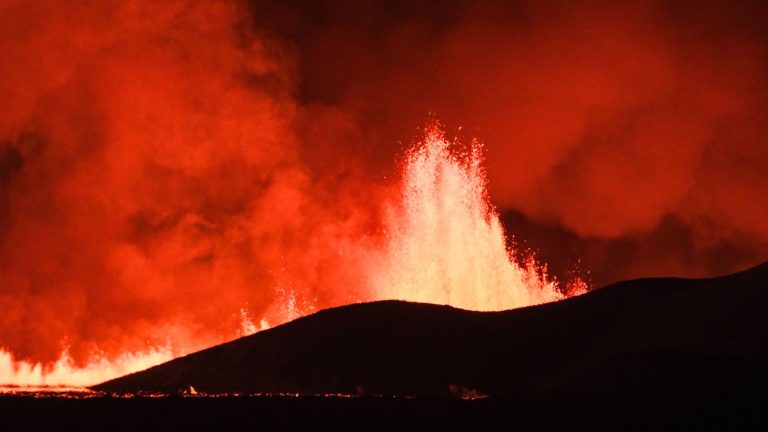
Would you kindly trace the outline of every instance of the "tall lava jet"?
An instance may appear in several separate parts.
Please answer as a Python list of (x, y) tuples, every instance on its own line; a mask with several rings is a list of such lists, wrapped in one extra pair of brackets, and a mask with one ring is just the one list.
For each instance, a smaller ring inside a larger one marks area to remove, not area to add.
[(485, 175), (482, 163), (482, 146), (474, 140), (463, 157), (453, 148), (436, 123), (427, 128), (423, 139), (406, 153), (399, 194), (400, 200), (389, 210), (386, 228), (386, 255), (370, 270), (376, 299), (399, 299), (450, 305), (471, 310), (500, 310), (531, 305), (563, 298), (555, 281), (549, 281), (545, 272), (531, 259), (521, 262), (516, 261), (498, 217), (488, 200)]

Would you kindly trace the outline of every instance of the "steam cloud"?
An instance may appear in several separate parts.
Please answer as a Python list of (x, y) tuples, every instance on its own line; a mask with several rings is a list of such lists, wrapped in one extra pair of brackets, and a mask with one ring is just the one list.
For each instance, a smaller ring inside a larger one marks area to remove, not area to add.
[(458, 134), (478, 138), (486, 144), (491, 198), (520, 240), (527, 240), (557, 272), (566, 272), (574, 259), (581, 259), (598, 284), (621, 278), (669, 273), (699, 277), (730, 271), (768, 258), (768, 161), (767, 14), (761, 3), (703, 2), (531, 2), (252, 1), (82, 2), (9, 0), (0, 6), (0, 225), (0, 344), (21, 360), (54, 361), (67, 346), (74, 361), (85, 363), (95, 351), (114, 356), (169, 343), (179, 352), (228, 339), (237, 331), (243, 306), (257, 319), (279, 320), (291, 312), (367, 299), (364, 245), (380, 243), (381, 203), (392, 194), (393, 161), (431, 111)]

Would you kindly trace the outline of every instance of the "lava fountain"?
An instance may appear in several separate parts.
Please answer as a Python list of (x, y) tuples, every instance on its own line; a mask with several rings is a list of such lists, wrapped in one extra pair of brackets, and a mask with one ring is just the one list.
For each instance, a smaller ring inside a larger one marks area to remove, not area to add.
[(396, 299), (449, 305), (470, 310), (489, 311), (509, 309), (557, 300), (564, 297), (556, 281), (548, 279), (545, 268), (537, 266), (533, 257), (521, 261), (515, 259), (498, 216), (488, 199), (481, 144), (474, 140), (465, 154), (460, 154), (446, 138), (439, 124), (434, 123), (426, 128), (423, 139), (405, 153), (399, 198), (389, 209), (387, 217), (387, 242), (382, 266), (371, 271), (371, 283), (379, 299)]

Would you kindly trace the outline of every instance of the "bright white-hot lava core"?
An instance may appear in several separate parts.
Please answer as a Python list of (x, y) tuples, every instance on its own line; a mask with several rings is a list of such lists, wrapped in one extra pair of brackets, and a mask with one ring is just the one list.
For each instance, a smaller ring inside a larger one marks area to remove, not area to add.
[[(518, 260), (508, 246), (506, 236), (498, 216), (488, 199), (481, 144), (474, 141), (464, 153), (456, 149), (459, 145), (447, 140), (439, 124), (434, 123), (426, 128), (423, 139), (406, 152), (396, 199), (386, 207), (384, 242), (377, 246), (363, 245), (359, 247), (370, 266), (363, 271), (370, 291), (357, 301), (396, 299), (449, 305), (470, 310), (488, 311), (510, 309), (552, 301), (583, 292), (586, 287), (582, 280), (572, 281), (565, 290), (530, 258)], [(45, 365), (14, 361), (11, 353), (0, 350), (0, 385), (91, 385), (170, 360), (172, 351), (168, 346), (141, 353), (127, 353), (114, 360), (94, 359), (83, 367), (77, 367), (66, 353), (53, 365)], [(257, 327), (243, 308), (240, 312), (242, 331), (232, 338), (268, 328), (272, 323), (262, 319)], [(300, 311), (291, 305), (275, 305), (286, 311), (274, 325), (290, 320), (315, 309)]]
[(402, 177), (400, 201), (393, 206), (389, 213), (385, 265), (381, 267), (389, 271), (372, 271), (372, 283), (379, 298), (390, 298), (450, 305), (465, 309), (487, 311), (510, 309), (557, 300), (563, 297), (556, 282), (549, 280), (544, 269), (537, 267), (532, 258), (522, 263), (516, 262), (508, 248), (504, 231), (497, 214), (489, 203), (482, 163), (482, 145), (474, 141), (465, 155), (458, 155), (438, 125), (429, 126), (423, 139), (407, 152)]

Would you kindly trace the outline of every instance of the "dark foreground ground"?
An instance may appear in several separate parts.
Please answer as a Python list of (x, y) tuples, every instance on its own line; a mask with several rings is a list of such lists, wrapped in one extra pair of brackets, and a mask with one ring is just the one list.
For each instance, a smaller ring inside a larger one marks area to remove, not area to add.
[(354, 398), (300, 397), (189, 397), (169, 396), (157, 398), (142, 397), (122, 398), (104, 396), (75, 399), (56, 397), (39, 398), (11, 396), (0, 396), (0, 416), (4, 430), (131, 430), (135, 431), (154, 430), (402, 430), (440, 431), (445, 430), (700, 430), (768, 430), (768, 417), (765, 402), (755, 395), (725, 394), (655, 400), (639, 399), (555, 399), (527, 400), (503, 398), (464, 400), (453, 398), (422, 398), (414, 399), (362, 397)]
[[(768, 263), (746, 271), (717, 279), (645, 279), (617, 284), (572, 299), (534, 307), (494, 313), (471, 312), (443, 306), (389, 301), (352, 305), (323, 311), (276, 328), (182, 357), (152, 368), (94, 386), (101, 393), (79, 394), (79, 398), (0, 396), (0, 430), (466, 430), (768, 430)], [(182, 397), (192, 389), (209, 394), (344, 394), (356, 397), (288, 397), (282, 396)], [(157, 398), (130, 396), (144, 391), (171, 395)]]
[(746, 271), (717, 279), (646, 279), (620, 283), (560, 302), (501, 312), (472, 312), (445, 306), (389, 301), (349, 305), (320, 312), (256, 334), (185, 356), (155, 367), (94, 386), (95, 390), (116, 393), (157, 392), (175, 394), (193, 387), (201, 392), (221, 394), (342, 394), (366, 396), (392, 395), (431, 398), (482, 395), (511, 399), (564, 400), (653, 400), (660, 396), (683, 399), (698, 394), (723, 395), (768, 390), (768, 263)]

